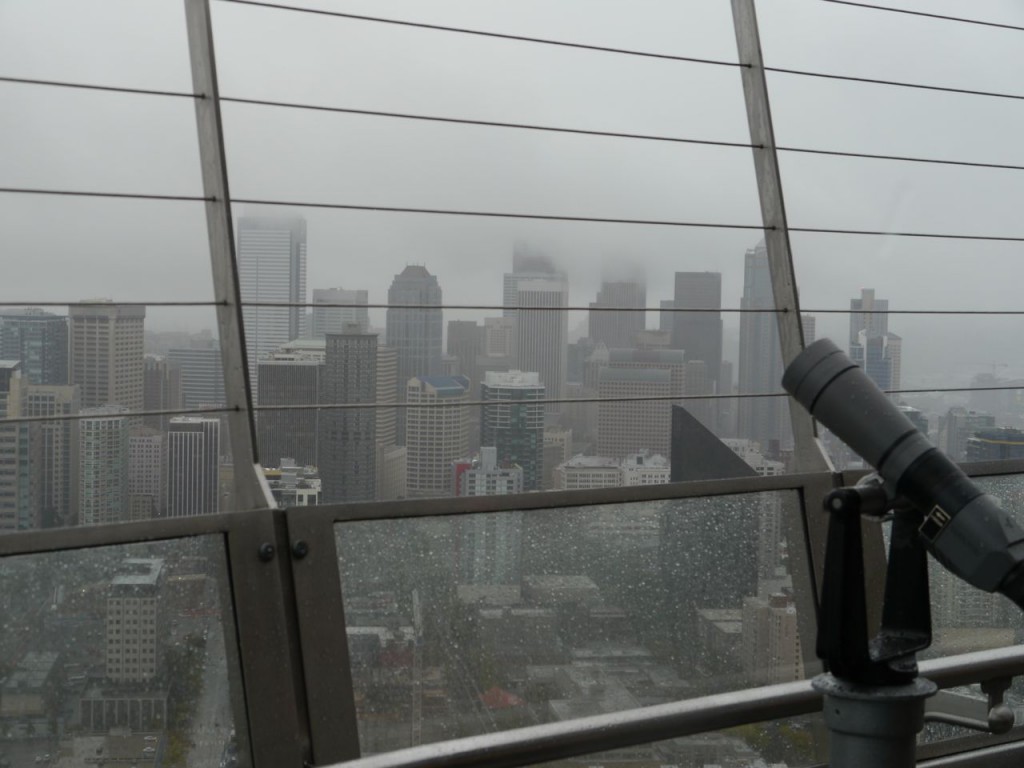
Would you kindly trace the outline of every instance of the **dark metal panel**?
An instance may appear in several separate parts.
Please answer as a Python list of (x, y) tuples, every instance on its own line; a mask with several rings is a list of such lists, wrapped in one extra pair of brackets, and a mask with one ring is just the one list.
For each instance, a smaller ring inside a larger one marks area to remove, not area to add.
[(307, 514), (308, 508), (290, 510), (287, 516), (290, 542), (297, 614), (312, 742), (313, 763), (320, 764), (354, 759), (360, 757), (357, 716), (353, 688), (334, 524), (329, 517)]
[(572, 491), (562, 491), (495, 496), (423, 499), (402, 501), (322, 505), (311, 508), (295, 508), (291, 511), (324, 516), (339, 522), (475, 514), (491, 512), (538, 510), (711, 496), (795, 490), (821, 476), (813, 474), (792, 474), (766, 477), (736, 478), (682, 483)]
[(228, 424), (234, 461), (235, 499), (241, 510), (273, 508), (275, 504), (259, 465), (245, 343), (237, 265), (235, 253), (213, 40), (208, 0), (184, 0), (195, 103), (200, 161), (204, 190), (213, 284), (215, 295), (225, 392), (228, 408)]
[[(754, 0), (732, 0), (732, 10), (756, 176), (775, 305), (782, 358), (786, 365), (793, 360), (805, 347), (783, 195), (757, 21)], [(791, 402), (790, 412), (795, 445), (794, 457), (798, 471), (818, 471), (831, 469), (826, 456), (816, 438), (815, 425), (809, 414)]]
[(19, 532), (0, 536), (0, 556), (75, 549), (160, 540), (208, 534), (223, 533), (241, 522), (246, 513), (226, 513), (184, 518), (165, 519)]
[(246, 513), (246, 524), (235, 527), (228, 535), (228, 559), (250, 738), (255, 768), (302, 765), (309, 761), (309, 744), (294, 618), (290, 574), (287, 537), (282, 512), (266, 510)]

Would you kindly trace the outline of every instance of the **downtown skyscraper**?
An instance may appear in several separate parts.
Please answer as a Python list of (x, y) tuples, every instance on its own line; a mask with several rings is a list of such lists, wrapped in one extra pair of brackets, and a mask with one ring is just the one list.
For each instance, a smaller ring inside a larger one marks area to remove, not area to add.
[(430, 377), (414, 377), (407, 382), (407, 490), (410, 497), (439, 497), (451, 495), (451, 464), (467, 455), (469, 442), (469, 406), (459, 405), (468, 401), (469, 380), (463, 376), (434, 376)]
[(544, 437), (544, 406), (540, 401), (544, 399), (545, 389), (535, 372), (512, 371), (507, 373), (487, 372), (480, 386), (481, 411), (480, 419), (481, 451), (491, 447), (496, 448), (496, 461), (502, 466), (516, 464), (522, 468), (522, 491), (540, 490), (543, 475)]
[[(683, 350), (687, 361), (703, 361), (705, 365), (708, 393), (718, 393), (722, 359), (721, 281), (721, 272), (676, 272), (675, 277), (674, 298), (671, 304), (671, 343), (673, 348)], [(697, 310), (690, 313), (678, 310)]]
[(80, 526), (124, 522), (130, 518), (128, 504), (128, 449), (129, 427), (128, 409), (120, 405), (105, 405), (82, 410), (79, 425), (78, 468), (78, 484), (80, 501), (78, 519)]
[[(783, 368), (777, 316), (774, 311), (750, 311), (741, 313), (740, 324), (738, 394), (758, 394), (779, 391)], [(738, 436), (759, 442), (763, 453), (771, 457), (792, 440), (787, 399), (780, 397), (741, 398), (738, 403)], [(762, 240), (755, 248), (748, 249), (744, 258), (744, 283), (741, 310), (774, 310), (775, 305), (766, 246)]]
[(312, 293), (311, 338), (323, 338), (329, 333), (341, 333), (346, 331), (348, 327), (354, 324), (364, 333), (369, 330), (368, 299), (368, 290), (348, 290), (338, 287), (325, 289), (313, 289)]
[[(588, 336), (594, 343), (602, 343), (609, 348), (630, 348), (635, 346), (637, 334), (646, 328), (646, 284), (638, 281), (621, 281), (615, 282), (603, 281), (595, 301), (591, 302), (588, 320)], [(625, 310), (606, 308), (630, 308)]]
[(33, 384), (64, 385), (68, 383), (68, 318), (39, 309), (29, 308), (0, 311), (0, 360), (17, 360), (21, 362), (21, 372), (26, 381)]
[[(237, 251), (238, 275), (242, 302), (274, 302), (300, 304), (307, 302), (306, 265), (307, 254), (306, 237), (306, 223), (303, 218), (263, 217), (239, 217), (237, 229)], [(262, 357), (303, 334), (306, 309), (301, 306), (279, 307), (257, 306), (243, 306), (243, 316), (250, 381), (255, 394), (257, 387), (257, 363)]]
[[(568, 368), (568, 313), (565, 309), (568, 305), (568, 282), (565, 273), (553, 273), (547, 276), (521, 280), (516, 283), (516, 305), (524, 308), (516, 312), (516, 331), (515, 354), (517, 366), (522, 370), (537, 372), (544, 387), (547, 400), (556, 400), (564, 397)], [(546, 413), (557, 413), (562, 409), (559, 403), (550, 403), (545, 406)]]
[[(326, 407), (320, 411), (317, 452), (322, 481), (322, 503), (333, 503), (374, 500), (376, 491), (377, 415), (374, 408), (343, 409)], [(371, 404), (377, 402), (378, 338), (375, 334), (345, 333), (326, 336), (326, 352), (320, 387), (320, 402), (326, 406), (342, 404)]]
[(888, 331), (888, 300), (876, 299), (874, 289), (862, 289), (861, 296), (850, 301), (849, 351), (851, 359), (862, 367), (875, 384), (884, 390), (899, 389), (901, 383), (902, 337)]
[[(442, 343), (443, 329), (442, 290), (436, 278), (424, 266), (410, 265), (394, 278), (388, 292), (388, 309), (386, 315), (386, 345), (397, 350), (398, 360), (396, 394), (400, 402), (404, 400), (406, 385), (411, 378), (442, 374)], [(399, 445), (405, 443), (405, 412), (399, 412), (397, 429)]]
[(92, 408), (108, 405), (123, 406), (131, 411), (141, 411), (144, 403), (144, 331), (145, 307), (117, 305), (111, 302), (69, 305), (70, 340), (69, 353), (69, 383), (80, 387), (81, 407)]
[(220, 420), (215, 418), (177, 417), (170, 420), (166, 443), (167, 470), (166, 475), (166, 487), (167, 491), (166, 512), (167, 517), (187, 517), (205, 514), (213, 514), (219, 511)]

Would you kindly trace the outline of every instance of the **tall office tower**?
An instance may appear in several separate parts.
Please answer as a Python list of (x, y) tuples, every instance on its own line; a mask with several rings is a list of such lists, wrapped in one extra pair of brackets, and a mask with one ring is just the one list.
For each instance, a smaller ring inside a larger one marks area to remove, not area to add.
[(0, 315), (0, 360), (19, 360), (22, 364), (22, 376), (31, 384), (64, 385), (68, 383), (68, 318), (34, 308), (4, 310)]
[(183, 407), (189, 408), (206, 406), (220, 406), (226, 403), (221, 352), (217, 340), (210, 340), (203, 345), (184, 348), (173, 348), (168, 351), (168, 361), (180, 369)]
[[(176, 410), (184, 407), (182, 384), (182, 372), (180, 366), (172, 361), (152, 355), (145, 355), (144, 360), (143, 405), (145, 411), (168, 410)], [(143, 423), (150, 428), (166, 430), (169, 415), (144, 416)]]
[(937, 446), (957, 462), (964, 461), (966, 457), (967, 441), (970, 436), (981, 430), (996, 427), (995, 417), (985, 412), (970, 411), (960, 406), (949, 409), (939, 422)]
[[(538, 308), (519, 310), (516, 319), (516, 360), (520, 370), (537, 371), (550, 401), (564, 398), (568, 361), (568, 313), (564, 309), (568, 304), (568, 284), (565, 275), (559, 273), (548, 277), (517, 281), (517, 306)], [(545, 413), (556, 414), (563, 408), (558, 402), (545, 405)]]
[(376, 500), (392, 500), (404, 498), (406, 494), (406, 447), (397, 445), (397, 430), (398, 408), (386, 405), (396, 401), (396, 395), (398, 371), (398, 357), (397, 350), (380, 344), (377, 348), (377, 402), (385, 406), (375, 408), (377, 457), (376, 474)]
[(106, 304), (69, 305), (70, 336), (69, 383), (80, 387), (82, 408), (92, 408), (107, 405), (121, 405), (133, 412), (141, 411), (143, 406), (144, 354), (144, 329), (145, 307)]
[(560, 276), (565, 280), (565, 275), (556, 269), (552, 260), (547, 254), (522, 242), (516, 242), (513, 248), (513, 272), (503, 274), (503, 318), (515, 318), (517, 314), (516, 310), (511, 308), (518, 304), (518, 285), (520, 281), (540, 278), (545, 279)]
[(673, 313), (672, 334), (672, 344), (674, 348), (684, 350), (687, 360), (702, 360), (706, 365), (709, 392), (716, 393), (722, 358), (721, 282), (721, 274), (710, 272), (676, 272), (675, 279), (674, 309), (704, 310), (692, 312), (677, 311)]
[[(365, 333), (369, 330), (368, 299), (368, 290), (348, 290), (340, 288), (313, 289), (312, 296), (311, 337), (316, 338), (323, 338), (330, 333), (342, 333), (346, 331), (346, 326), (357, 325), (360, 333)], [(349, 306), (322, 306), (324, 305), (351, 305)]]
[(79, 437), (78, 463), (79, 509), (79, 525), (89, 525), (122, 522), (128, 519), (128, 446), (129, 426), (128, 409), (118, 404), (80, 410)]
[[(31, 471), (36, 477), (37, 498), (39, 506), (39, 525), (45, 528), (74, 525), (79, 506), (78, 487), (77, 457), (79, 426), (77, 420), (69, 420), (46, 421), (33, 424), (30, 429), (30, 440), (38, 447), (38, 453), (33, 452)], [(73, 386), (43, 385), (29, 385), (25, 387), (22, 399), (22, 414), (31, 417), (76, 415), (79, 411), (79, 389)]]
[(675, 299), (668, 299), (659, 301), (660, 312), (659, 310), (659, 321), (658, 330), (672, 334), (674, 325), (676, 313), (674, 311), (675, 303)]
[[(443, 328), (442, 291), (435, 276), (430, 274), (425, 267), (410, 265), (395, 277), (388, 291), (388, 309), (386, 315), (386, 345), (397, 350), (398, 358), (397, 394), (400, 402), (404, 397), (406, 384), (411, 377), (440, 375), (442, 368), (442, 342)], [(398, 418), (398, 444), (405, 444), (405, 413), (400, 410)], [(409, 309), (402, 305), (412, 305)]]
[(858, 335), (858, 342), (850, 347), (850, 359), (863, 368), (868, 377), (882, 390), (898, 389), (899, 385), (899, 363), (902, 339), (895, 334), (868, 336), (868, 331), (862, 329)]
[(161, 607), (161, 598), (165, 575), (164, 560), (160, 558), (126, 558), (119, 573), (112, 578), (107, 597), (105, 658), (107, 678), (114, 683), (127, 684), (143, 684), (153, 681), (161, 673), (163, 645), (165, 641), (164, 622)]
[(414, 377), (408, 381), (406, 394), (407, 410), (407, 489), (410, 497), (440, 497), (450, 494), (450, 475), (452, 463), (467, 455), (469, 442), (469, 419), (468, 406), (458, 405), (469, 400), (469, 381), (465, 376), (438, 377)]
[(516, 335), (514, 317), (494, 317), (484, 319), (484, 344), (483, 355), (493, 357), (502, 357), (514, 360)]
[(867, 331), (868, 336), (883, 336), (888, 333), (888, 314), (889, 304), (888, 300), (875, 299), (875, 289), (862, 289), (860, 298), (851, 299), (850, 303), (849, 336), (849, 343), (851, 348), (858, 343), (858, 336), (861, 331)]
[[(375, 498), (377, 441), (376, 432), (377, 416), (373, 407), (353, 409), (326, 408), (320, 412), (318, 453), (323, 503), (371, 501)], [(377, 397), (378, 336), (374, 334), (346, 333), (326, 336), (326, 356), (320, 390), (321, 402), (325, 404), (374, 404)]]
[(449, 320), (447, 327), (447, 354), (458, 358), (458, 374), (466, 375), (470, 380), (471, 386), (474, 392), (481, 380), (477, 372), (477, 358), (484, 354), (485, 346), (486, 328), (473, 321)]
[[(600, 398), (608, 402), (598, 402), (597, 435), (597, 455), (620, 461), (628, 455), (645, 449), (668, 456), (670, 443), (670, 401), (665, 399), (673, 394), (671, 376), (668, 370), (652, 368), (615, 368), (607, 367), (599, 372), (598, 393)], [(610, 400), (625, 400), (616, 403)]]
[(167, 517), (188, 517), (219, 512), (220, 450), (220, 420), (187, 416), (170, 419), (166, 443), (166, 487), (167, 491), (166, 512)]
[(522, 491), (540, 490), (544, 472), (544, 406), (540, 401), (544, 399), (546, 389), (540, 382), (539, 375), (534, 372), (511, 371), (507, 373), (488, 372), (481, 384), (480, 399), (484, 402), (480, 411), (480, 436), (481, 452), (492, 446), (496, 450), (497, 462), (502, 466), (514, 464), (522, 468), (523, 478)]
[(587, 336), (567, 345), (567, 372), (566, 377), (567, 383), (583, 384), (586, 380), (586, 374), (587, 365), (598, 346), (603, 350), (608, 350), (603, 342), (596, 343)]
[[(646, 328), (646, 284), (639, 282), (606, 282), (602, 283), (595, 302), (590, 303), (588, 336), (592, 341), (605, 343), (609, 348), (625, 348), (635, 346), (637, 334)], [(604, 308), (626, 307), (632, 308), (623, 312)]]
[(165, 476), (164, 435), (163, 431), (144, 426), (131, 428), (128, 439), (128, 519), (133, 520), (153, 519), (163, 516), (165, 499)]
[[(271, 353), (258, 363), (258, 405), (263, 406), (315, 405), (320, 402), (320, 391), (326, 354), (322, 351), (278, 351)], [(298, 410), (260, 410), (257, 419), (257, 436), (260, 461), (266, 466), (279, 466), (282, 458), (291, 458), (300, 466), (318, 466), (317, 441), (320, 414), (315, 408)]]
[(862, 289), (860, 298), (851, 299), (849, 353), (852, 360), (863, 368), (868, 376), (882, 389), (899, 389), (901, 382), (902, 337), (888, 331), (888, 300), (876, 299), (874, 289)]
[[(305, 303), (307, 299), (306, 278), (306, 221), (302, 218), (254, 217), (239, 217), (237, 229), (237, 261), (241, 298), (243, 302)], [(264, 356), (286, 343), (302, 336), (306, 309), (300, 306), (285, 307), (243, 306), (243, 318), (250, 378), (253, 389), (257, 387), (257, 362)]]
[[(771, 312), (744, 312), (740, 319), (738, 394), (755, 394), (779, 391), (783, 368), (776, 313)], [(742, 398), (738, 402), (738, 437), (752, 439), (759, 443), (763, 452), (771, 458), (791, 442), (788, 403), (783, 397)], [(745, 253), (744, 287), (741, 308), (755, 310), (771, 309), (775, 307), (769, 266), (765, 244), (763, 240), (755, 247)]]
[[(35, 465), (30, 425), (25, 423), (0, 426), (0, 532), (39, 528), (37, 488), (32, 470)], [(21, 373), (21, 363), (17, 361), (0, 361), (0, 418), (12, 418), (22, 416), (24, 382)]]
[[(596, 407), (597, 455), (619, 459), (645, 449), (667, 456), (670, 437), (670, 401), (664, 398), (692, 394), (704, 394), (704, 365), (698, 361), (685, 362), (684, 351), (674, 349), (605, 349), (600, 345), (587, 364), (585, 383), (589, 391), (602, 398), (616, 398), (620, 402), (598, 402)], [(650, 398), (663, 398), (655, 400), (620, 401), (624, 398)]]

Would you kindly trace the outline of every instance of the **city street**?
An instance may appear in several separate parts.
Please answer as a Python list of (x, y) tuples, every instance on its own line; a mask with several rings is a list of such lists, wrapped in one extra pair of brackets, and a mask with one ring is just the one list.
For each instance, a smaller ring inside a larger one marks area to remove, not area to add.
[(188, 754), (187, 765), (196, 768), (218, 768), (224, 750), (234, 726), (230, 705), (227, 670), (222, 627), (218, 618), (209, 622), (202, 677), (201, 691), (188, 737), (191, 745)]

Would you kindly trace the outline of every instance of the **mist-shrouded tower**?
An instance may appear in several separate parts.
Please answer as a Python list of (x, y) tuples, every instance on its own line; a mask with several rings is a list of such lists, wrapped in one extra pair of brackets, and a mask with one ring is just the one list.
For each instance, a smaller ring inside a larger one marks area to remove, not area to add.
[[(646, 284), (637, 280), (630, 281), (603, 281), (595, 301), (590, 304), (591, 311), (588, 320), (588, 336), (592, 341), (604, 343), (608, 348), (629, 348), (635, 346), (637, 334), (645, 328)], [(610, 307), (621, 308), (631, 308), (625, 311), (601, 309)]]
[[(396, 350), (398, 356), (396, 397), (398, 402), (404, 402), (407, 382), (414, 377), (433, 376), (442, 374), (442, 347), (443, 325), (442, 290), (436, 277), (422, 265), (409, 265), (399, 274), (395, 276), (388, 292), (388, 309), (386, 315), (386, 346)], [(399, 446), (405, 443), (405, 412), (399, 409), (397, 425), (397, 439)]]
[[(238, 221), (237, 238), (238, 275), (242, 302), (273, 302), (299, 304), (307, 302), (306, 277), (306, 220), (300, 217), (240, 217)], [(250, 380), (254, 395), (258, 387), (257, 366), (259, 360), (282, 345), (303, 335), (306, 310), (303, 306), (243, 306), (243, 318)]]
[(684, 309), (699, 310), (692, 312), (675, 311), (671, 313), (671, 340), (673, 348), (684, 350), (686, 361), (703, 361), (706, 367), (706, 388), (709, 393), (717, 392), (722, 360), (721, 279), (721, 272), (676, 272), (675, 276), (674, 297), (671, 307), (678, 310)]
[[(774, 311), (760, 312), (743, 312), (740, 319), (738, 390), (739, 394), (758, 394), (778, 391), (783, 369), (777, 317)], [(787, 400), (781, 397), (741, 398), (738, 403), (738, 437), (754, 440), (760, 444), (763, 453), (769, 456), (792, 443)], [(744, 265), (744, 288), (741, 304), (743, 310), (774, 310), (775, 306), (767, 251), (763, 240), (757, 246), (746, 251)]]

